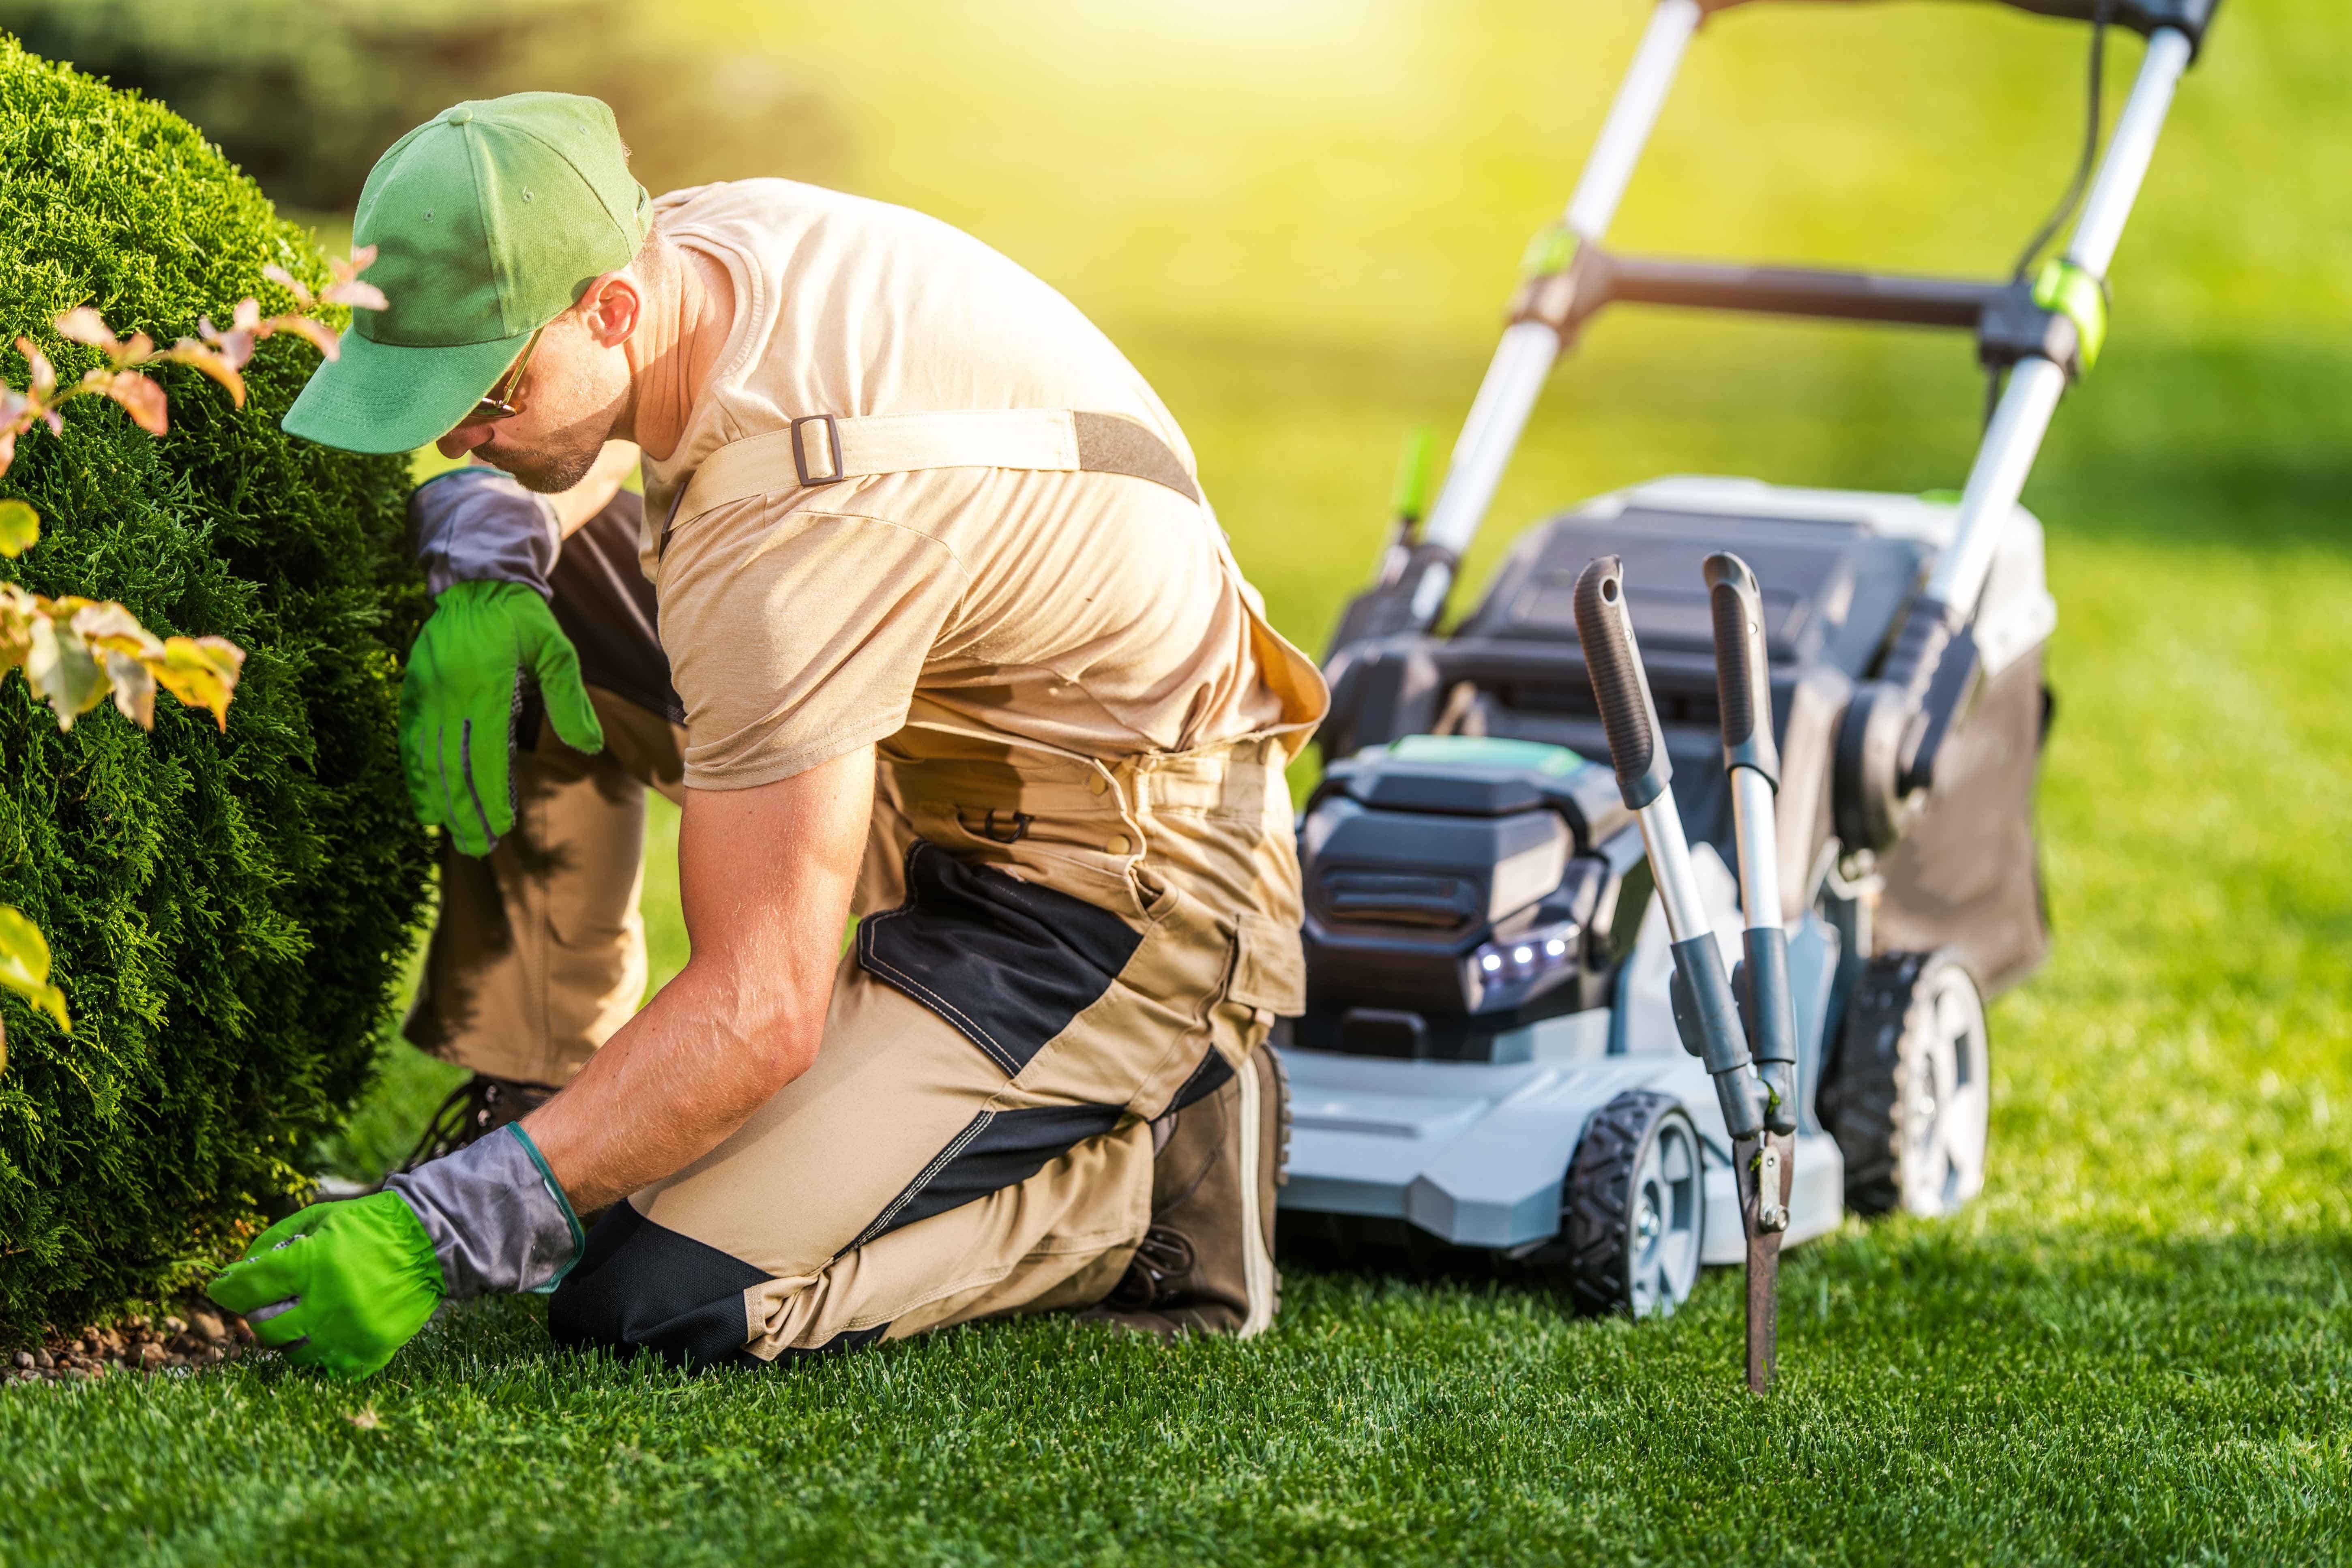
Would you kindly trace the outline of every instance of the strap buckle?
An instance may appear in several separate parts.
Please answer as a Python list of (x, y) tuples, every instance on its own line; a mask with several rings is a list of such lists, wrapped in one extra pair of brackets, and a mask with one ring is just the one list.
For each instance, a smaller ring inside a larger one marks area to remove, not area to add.
[(1000, 822), (1000, 808), (989, 808), (977, 826), (970, 819), (971, 814), (961, 807), (958, 809), (959, 825), (967, 832), (1002, 845), (1011, 845), (1026, 837), (1034, 817), (1030, 815), (1013, 810), (1003, 810), (1002, 815), (1006, 820)]
[[(801, 486), (811, 487), (837, 481), (845, 477), (845, 465), (836, 422), (831, 415), (818, 415), (793, 418), (791, 425), (793, 459)], [(817, 462), (812, 466), (808, 435), (810, 426), (821, 427), (824, 442), (816, 455)]]

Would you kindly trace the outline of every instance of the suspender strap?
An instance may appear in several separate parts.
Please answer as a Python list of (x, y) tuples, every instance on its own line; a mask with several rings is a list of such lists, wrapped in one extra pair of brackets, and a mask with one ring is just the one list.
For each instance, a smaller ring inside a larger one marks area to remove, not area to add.
[(671, 515), (679, 523), (720, 505), (779, 491), (820, 486), (846, 479), (933, 468), (966, 467), (1115, 473), (1156, 482), (1196, 502), (1202, 499), (1196, 483), (1173, 451), (1139, 423), (1107, 414), (1055, 410), (982, 410), (842, 417), (821, 414), (797, 419), (788, 427), (722, 446), (701, 464)]

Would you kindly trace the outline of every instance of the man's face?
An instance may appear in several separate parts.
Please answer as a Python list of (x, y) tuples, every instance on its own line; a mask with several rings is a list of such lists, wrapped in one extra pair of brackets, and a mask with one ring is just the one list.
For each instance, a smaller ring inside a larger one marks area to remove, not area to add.
[(446, 457), (467, 454), (508, 472), (530, 490), (551, 494), (568, 490), (586, 477), (622, 414), (629, 384), (627, 363), (618, 347), (601, 343), (575, 307), (543, 329), (519, 377), (511, 371), (492, 392), (518, 411), (501, 417), (478, 410), (436, 444)]

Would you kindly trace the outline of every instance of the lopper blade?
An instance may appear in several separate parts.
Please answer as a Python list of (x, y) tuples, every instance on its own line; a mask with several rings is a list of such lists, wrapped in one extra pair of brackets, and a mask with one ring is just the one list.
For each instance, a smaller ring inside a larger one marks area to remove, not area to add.
[(1789, 1220), (1789, 1205), (1792, 1189), (1794, 1141), (1792, 1135), (1768, 1133), (1761, 1137), (1737, 1140), (1734, 1146), (1746, 1245), (1747, 1381), (1752, 1392), (1762, 1394), (1771, 1387), (1777, 1373), (1778, 1278), (1780, 1256)]

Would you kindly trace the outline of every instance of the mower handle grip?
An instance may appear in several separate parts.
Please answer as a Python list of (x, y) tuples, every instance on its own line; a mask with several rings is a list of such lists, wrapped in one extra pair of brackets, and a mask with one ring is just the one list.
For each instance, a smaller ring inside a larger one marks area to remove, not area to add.
[(1581, 572), (1573, 592), (1574, 618), (1589, 676), (1601, 713), (1621, 794), (1628, 808), (1639, 812), (1659, 798), (1673, 775), (1662, 731), (1644, 674), (1627, 607), (1622, 558), (1610, 554), (1595, 559)]
[(1750, 767), (1777, 789), (1780, 767), (1775, 739), (1769, 658), (1764, 634), (1760, 588), (1753, 573), (1740, 557), (1727, 552), (1709, 555), (1703, 565), (1709, 594), (1725, 768)]

